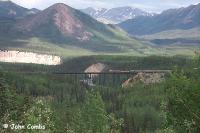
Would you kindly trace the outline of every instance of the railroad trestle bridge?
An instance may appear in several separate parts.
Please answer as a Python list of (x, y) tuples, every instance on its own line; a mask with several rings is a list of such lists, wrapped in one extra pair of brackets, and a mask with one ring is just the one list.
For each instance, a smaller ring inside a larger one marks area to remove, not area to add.
[[(27, 75), (30, 75), (30, 77), (33, 75), (37, 77), (39, 76), (43, 77), (44, 76), (47, 80), (46, 76), (49, 77), (51, 84), (49, 85), (53, 85), (55, 83), (52, 83), (55, 78), (55, 82), (58, 82), (58, 80), (61, 80), (61, 86), (48, 86), (48, 81), (44, 86), (48, 87), (45, 89), (31, 87), (29, 91), (24, 90), (27, 87), (21, 88), (23, 87), (17, 87), (18, 85), (16, 84), (16, 89), (18, 93), (26, 94), (31, 95), (35, 97), (41, 96), (44, 97), (48, 97), (53, 100), (57, 100), (57, 101), (62, 103), (64, 101), (64, 97), (68, 97), (68, 95), (70, 95), (74, 94), (74, 98), (78, 101), (82, 101), (85, 88), (86, 89), (91, 89), (89, 88), (93, 86), (100, 87), (108, 87), (109, 91), (109, 88), (122, 87), (122, 84), (130, 78), (133, 77), (139, 73), (169, 73), (172, 71), (170, 70), (135, 70), (127, 71), (111, 70), (107, 72), (54, 72), (29, 72), (23, 71), (25, 72), (18, 72), (14, 74), (18, 74), (22, 77), (18, 78), (23, 81), (24, 86), (26, 86), (26, 82), (28, 77)], [(33, 85), (34, 87), (34, 83), (33, 81)]]
[(35, 74), (42, 75), (42, 74), (54, 76), (61, 77), (67, 77), (71, 79), (71, 81), (75, 84), (81, 84), (91, 86), (100, 85), (107, 86), (121, 86), (123, 82), (124, 82), (130, 78), (133, 77), (139, 73), (146, 73), (150, 74), (157, 73), (171, 73), (171, 70), (131, 70), (127, 71), (115, 70), (110, 70), (106, 72), (39, 72), (41, 73), (35, 72), (19, 72), (20, 75), (21, 73), (28, 74)]
[(76, 82), (80, 82), (86, 85), (92, 86), (99, 85), (122, 85), (122, 83), (135, 75), (139, 73), (151, 73), (149, 74), (158, 73), (169, 73), (172, 71), (170, 70), (131, 70), (127, 71), (115, 70), (110, 70), (106, 72), (61, 72), (53, 73), (51, 74), (60, 75), (66, 75), (71, 77), (75, 79), (73, 80)]

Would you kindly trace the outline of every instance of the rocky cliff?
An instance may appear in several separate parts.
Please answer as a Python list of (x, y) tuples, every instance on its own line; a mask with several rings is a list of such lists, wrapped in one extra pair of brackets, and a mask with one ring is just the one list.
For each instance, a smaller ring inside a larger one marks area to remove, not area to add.
[[(93, 64), (87, 68), (84, 72), (87, 73), (99, 73), (103, 72), (106, 68), (106, 65), (101, 63), (96, 63), (98, 64)], [(98, 74), (93, 74), (88, 76), (92, 76), (89, 78), (94, 78), (98, 76)]]
[(136, 84), (138, 83), (142, 83), (146, 84), (146, 85), (159, 83), (165, 80), (164, 75), (165, 77), (165, 73), (150, 73), (152, 74), (148, 73), (138, 73), (138, 74), (133, 77), (132, 77), (125, 81), (122, 85), (123, 88), (132, 87)]
[(53, 65), (57, 65), (61, 64), (61, 58), (59, 56), (55, 56), (51, 55), (40, 54), (29, 52), (12, 51), (0, 51), (0, 62), (4, 62), (21, 63), (31, 63), (36, 64)]

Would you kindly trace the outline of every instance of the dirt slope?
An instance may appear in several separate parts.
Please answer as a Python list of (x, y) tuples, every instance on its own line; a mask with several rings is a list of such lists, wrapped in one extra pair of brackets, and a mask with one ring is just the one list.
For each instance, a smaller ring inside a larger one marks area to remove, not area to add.
[(122, 87), (126, 88), (127, 87), (131, 87), (138, 83), (140, 83), (140, 82), (148, 85), (149, 84), (153, 84), (162, 82), (164, 79), (165, 74), (163, 73), (139, 73), (133, 77), (130, 78), (122, 84)]

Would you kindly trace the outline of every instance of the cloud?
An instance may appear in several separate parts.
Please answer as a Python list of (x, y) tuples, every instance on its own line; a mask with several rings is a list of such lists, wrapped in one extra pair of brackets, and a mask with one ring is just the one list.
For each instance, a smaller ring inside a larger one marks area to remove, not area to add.
[(89, 6), (96, 7), (105, 7), (109, 8), (110, 7), (114, 7), (114, 5), (108, 2), (103, 1), (99, 0), (11, 0), (14, 2), (18, 4), (27, 8), (33, 8), (33, 7), (35, 8), (44, 9), (56, 3), (64, 3), (75, 8), (79, 8), (77, 9), (84, 8)]
[(12, 0), (13, 2), (17, 4), (27, 8), (38, 7), (38, 6), (41, 2), (43, 0)]
[(113, 3), (114, 2), (109, 2), (98, 0), (72, 0), (70, 1), (66, 1), (66, 3), (76, 8), (80, 8), (79, 9), (91, 6), (92, 7), (104, 7), (109, 8), (114, 6)]
[(11, 0), (14, 2), (22, 6), (29, 8), (35, 8), (44, 9), (55, 3), (64, 3), (75, 8), (80, 9), (85, 8), (90, 6), (93, 7), (100, 7), (109, 8), (123, 6), (131, 6), (143, 9), (144, 10), (154, 12), (158, 12), (171, 8), (178, 8), (183, 6), (187, 6), (191, 4), (195, 4), (200, 3), (200, 0), (162, 0), (164, 1), (158, 0)]

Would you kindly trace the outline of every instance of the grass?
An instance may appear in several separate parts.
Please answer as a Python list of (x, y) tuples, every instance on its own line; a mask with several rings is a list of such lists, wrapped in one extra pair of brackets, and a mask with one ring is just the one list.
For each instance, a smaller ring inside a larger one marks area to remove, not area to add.
[[(54, 54), (62, 56), (64, 58), (69, 58), (73, 57), (89, 55), (108, 54), (126, 54), (124, 53), (135, 55), (142, 55), (141, 51), (144, 47), (149, 50), (149, 47), (132, 38), (129, 37), (127, 33), (116, 27), (111, 25), (104, 25), (92, 19), (88, 16), (83, 15), (83, 14), (78, 12), (76, 17), (83, 21), (83, 23), (86, 27), (87, 31), (93, 34), (92, 38), (88, 41), (78, 41), (73, 38), (75, 37), (66, 37), (59, 35), (58, 31), (53, 27), (49, 29), (52, 26), (51, 23), (43, 27), (39, 28), (39, 31), (35, 31), (30, 35), (24, 35), (20, 33), (15, 33), (16, 31), (11, 28), (14, 22), (8, 24), (7, 22), (3, 23), (0, 22), (3, 25), (0, 25), (0, 48), (2, 49), (28, 51), (40, 53), (50, 54)], [(1, 32), (5, 30), (7, 32)]]
[[(0, 44), (2, 49), (15, 50), (25, 51), (32, 52), (48, 54), (53, 54), (61, 56), (64, 58), (76, 57), (90, 55), (100, 55), (104, 54), (111, 55), (131, 55), (140, 56), (144, 55), (144, 52), (142, 52), (145, 48), (147, 51), (153, 51), (151, 52), (152, 54), (154, 49), (153, 49), (149, 47), (144, 47), (138, 43), (133, 42), (133, 44), (124, 41), (116, 43), (112, 42), (112, 40), (108, 43), (107, 44), (103, 44), (102, 45), (100, 41), (95, 41), (86, 43), (78, 44), (59, 44), (47, 42), (42, 40), (38, 38), (31, 38), (27, 40), (23, 39), (17, 39), (13, 41), (3, 38), (0, 39), (1, 40)], [(96, 49), (100, 49), (98, 51), (94, 50)]]
[[(149, 45), (143, 45), (137, 41), (135, 40), (127, 40), (129, 41), (122, 40), (117, 42), (117, 40), (113, 40), (108, 38), (104, 38), (104, 40), (109, 41), (108, 43), (100, 43), (106, 41), (94, 40), (93, 41), (93, 42), (84, 43), (76, 44), (78, 43), (68, 44), (62, 44), (52, 43), (42, 40), (38, 38), (21, 39), (11, 40), (1, 37), (0, 38), (0, 43), (1, 49), (16, 50), (32, 52), (46, 54), (51, 54), (60, 56), (64, 59), (68, 59), (71, 58), (84, 56), (101, 55), (108, 55), (135, 56), (144, 56), (157, 55), (166, 56), (181, 55), (185, 55), (190, 56), (194, 55), (194, 51), (196, 50), (196, 47), (169, 46), (167, 47), (153, 47)], [(94, 49), (98, 49), (98, 51), (96, 50)]]
[[(192, 56), (194, 55), (194, 51), (198, 51), (200, 48), (200, 28), (192, 28), (194, 29), (184, 30), (171, 30), (165, 31), (158, 33), (150, 35), (141, 36), (138, 38), (146, 40), (143, 42), (145, 42), (158, 48), (160, 48), (161, 51), (163, 51), (163, 55), (169, 55), (169, 54), (173, 55), (177, 54), (176, 55)], [(149, 43), (150, 42), (152, 43)]]
[(141, 38), (150, 39), (148, 40), (157, 39), (172, 39), (181, 38), (196, 39), (200, 39), (200, 27), (196, 28), (195, 28), (187, 30), (183, 30), (179, 29), (175, 30), (170, 30), (157, 33), (151, 35), (147, 35), (141, 36)]
[(200, 49), (200, 27), (199, 27), (187, 30), (176, 29), (178, 30), (170, 30), (157, 33), (149, 35), (140, 36), (137, 38), (140, 38), (143, 43), (146, 43), (150, 45), (159, 49), (162, 51), (160, 55), (165, 55), (163, 56), (170, 55), (177, 55), (190, 56), (194, 56), (194, 51), (199, 51)]
[[(33, 37), (20, 37), (17, 35), (10, 35), (8, 32), (7, 35), (3, 33), (0, 34), (0, 49), (16, 50), (32, 52), (47, 54), (52, 54), (61, 56), (63, 58), (70, 58), (83, 56), (98, 55), (118, 55), (127, 56), (125, 55), (134, 56), (139, 56), (160, 55), (164, 56), (183, 55), (187, 55), (189, 56), (194, 55), (193, 52), (197, 48), (193, 46), (192, 47), (180, 46), (170, 46), (159, 47), (150, 45), (149, 42), (143, 42), (139, 40), (132, 38), (128, 37), (127, 33), (118, 28), (110, 26), (112, 25), (107, 26), (103, 26), (103, 28), (101, 24), (93, 26), (93, 28), (87, 29), (94, 34), (93, 38), (89, 41), (85, 42), (70, 41), (62, 42), (62, 40), (58, 41), (57, 43), (43, 38)], [(7, 31), (6, 27), (10, 27), (11, 26), (5, 26), (1, 25), (0, 29)], [(198, 29), (196, 29), (190, 34), (194, 34), (197, 36)], [(164, 33), (163, 36), (167, 36)], [(179, 33), (174, 33), (177, 35)], [(5, 23), (8, 25), (10, 24)]]
[[(70, 58), (83, 56), (98, 55), (116, 55), (127, 56), (125, 55), (134, 56), (144, 56), (157, 55), (166, 56), (181, 55), (185, 55), (189, 56), (194, 55), (194, 51), (200, 46), (196, 44), (193, 46), (184, 46), (188, 44), (181, 44), (182, 46), (173, 45), (160, 47), (153, 45), (149, 44), (149, 39), (155, 39), (162, 38), (168, 39), (181, 38), (200, 39), (199, 28), (188, 30), (182, 30), (168, 31), (148, 36), (143, 36), (143, 38), (147, 39), (147, 43), (146, 41), (143, 42), (134, 38), (130, 38), (128, 34), (119, 28), (115, 27), (111, 25), (104, 25), (92, 19), (87, 17), (83, 17), (83, 14), (78, 13), (79, 19), (83, 21), (88, 31), (94, 35), (90, 41), (85, 42), (81, 42), (75, 41), (71, 38), (66, 38), (62, 41), (62, 37), (57, 37), (56, 31), (52, 32), (54, 33), (50, 38), (48, 32), (41, 36), (37, 37), (22, 37), (19, 35), (14, 33), (10, 33), (10, 28), (14, 22), (0, 22), (0, 31), (5, 31), (0, 33), (0, 49), (16, 50), (32, 52), (47, 54), (51, 54), (58, 55), (65, 59), (66, 58)], [(44, 31), (48, 31), (48, 25)], [(53, 41), (53, 39), (57, 39)]]

